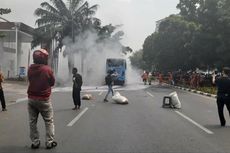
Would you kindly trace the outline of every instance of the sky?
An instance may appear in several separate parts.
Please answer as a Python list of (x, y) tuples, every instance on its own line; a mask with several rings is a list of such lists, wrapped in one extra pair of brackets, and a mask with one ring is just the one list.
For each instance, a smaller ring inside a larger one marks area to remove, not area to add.
[[(179, 0), (88, 0), (90, 5), (98, 4), (99, 7), (95, 16), (102, 20), (102, 25), (110, 24), (114, 25), (118, 25), (122, 24), (123, 26), (118, 30), (123, 30), (125, 34), (123, 38), (122, 42), (124, 46), (130, 46), (133, 50), (137, 50), (141, 49), (145, 39), (148, 35), (152, 34), (155, 30), (155, 25), (157, 21), (170, 15), (171, 14), (175, 14), (179, 12), (176, 8), (176, 6), (179, 2)], [(32, 27), (36, 27), (35, 22), (37, 18), (34, 14), (35, 9), (40, 7), (40, 4), (45, 1), (49, 2), (49, 0), (0, 0), (0, 8), (11, 8), (12, 12), (9, 14), (1, 16), (12, 22), (22, 22)]]

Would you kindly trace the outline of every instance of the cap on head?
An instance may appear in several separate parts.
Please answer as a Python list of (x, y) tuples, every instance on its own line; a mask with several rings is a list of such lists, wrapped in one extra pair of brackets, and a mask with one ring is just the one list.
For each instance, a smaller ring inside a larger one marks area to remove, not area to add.
[(48, 62), (48, 54), (49, 56), (48, 52), (44, 49), (38, 49), (40, 50), (35, 50), (33, 54), (33, 60), (35, 64), (47, 64)]

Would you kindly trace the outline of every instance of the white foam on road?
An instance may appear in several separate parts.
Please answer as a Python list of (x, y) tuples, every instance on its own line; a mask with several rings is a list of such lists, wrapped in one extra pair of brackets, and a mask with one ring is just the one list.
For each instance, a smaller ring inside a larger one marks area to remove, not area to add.
[[(115, 91), (136, 90), (146, 89), (146, 88), (150, 87), (149, 85), (145, 85), (138, 83), (140, 84), (129, 84), (125, 86), (113, 86), (113, 88)], [(106, 86), (83, 86), (82, 88), (82, 92), (103, 92), (108, 90), (108, 87)], [(55, 87), (57, 88), (53, 88), (52, 92), (70, 92), (72, 91), (72, 87)]]
[[(116, 91), (120, 91), (137, 90), (145, 89), (151, 86), (140, 84), (141, 83), (137, 83), (135, 84), (131, 84), (124, 86), (113, 86), (113, 89)], [(99, 96), (100, 95), (104, 94), (102, 93), (108, 90), (108, 87), (106, 86), (83, 86), (82, 88), (82, 92), (99, 92)], [(70, 87), (56, 87), (52, 89), (52, 91), (53, 93), (58, 92), (72, 92), (72, 86)], [(25, 98), (17, 99), (15, 103), (8, 104), (7, 106), (13, 105), (16, 104), (23, 102), (25, 102), (29, 99), (26, 97)]]

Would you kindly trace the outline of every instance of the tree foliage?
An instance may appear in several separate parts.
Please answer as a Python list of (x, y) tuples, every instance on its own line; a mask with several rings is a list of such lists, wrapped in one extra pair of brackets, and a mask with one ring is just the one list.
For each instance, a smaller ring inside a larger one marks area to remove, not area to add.
[[(94, 17), (95, 14), (98, 7), (97, 5), (90, 6), (88, 2), (84, 0), (66, 0), (66, 4), (63, 0), (50, 0), (50, 3), (46, 2), (41, 3), (41, 7), (35, 10), (35, 15), (39, 17), (36, 21), (38, 28), (36, 28), (34, 34), (34, 38), (32, 42), (32, 47), (35, 47), (43, 43), (43, 47), (50, 51), (52, 41), (56, 40), (58, 45), (53, 51), (54, 57), (58, 58), (57, 57), (63, 45), (63, 39), (67, 37), (72, 41), (68, 41), (68, 45), (62, 55), (68, 57), (68, 67), (70, 75), (74, 64), (73, 52), (82, 52), (82, 64), (81, 66), (83, 71), (83, 66), (84, 56), (88, 50), (88, 46), (79, 47), (72, 52), (71, 45), (81, 43), (76, 41), (85, 40), (88, 35), (88, 33), (92, 34), (96, 34), (98, 38), (97, 43), (108, 43), (112, 42), (121, 48), (120, 51), (126, 53), (132, 51), (132, 48), (123, 46), (120, 41), (125, 32), (116, 30), (122, 25), (113, 25), (111, 24), (103, 26), (102, 27), (100, 19)], [(58, 63), (53, 64), (58, 66)]]
[(7, 14), (11, 13), (11, 9), (7, 8), (0, 8), (0, 15)]
[(75, 41), (75, 36), (78, 35), (87, 28), (91, 26), (96, 22), (100, 22), (99, 19), (93, 17), (98, 6), (97, 5), (89, 6), (89, 4), (87, 1), (79, 0), (68, 0), (67, 3), (64, 3), (63, 0), (50, 0), (50, 3), (46, 2), (41, 3), (41, 8), (37, 8), (35, 11), (35, 15), (39, 17), (40, 18), (36, 20), (36, 25), (37, 23), (38, 27), (35, 31), (34, 40), (33, 46), (37, 46), (40, 41), (41, 43), (43, 39), (46, 43), (47, 38), (51, 38), (50, 39), (54, 38), (57, 33), (61, 34), (61, 39), (67, 36), (71, 37), (73, 42)]
[(203, 68), (217, 67), (218, 68), (222, 66), (230, 66), (229, 59), (230, 61), (230, 36), (229, 38), (230, 30), (230, 2), (227, 0), (181, 0), (177, 6), (180, 11), (179, 15), (172, 15), (166, 18), (161, 22), (159, 27), (159, 31), (154, 33), (147, 37), (144, 43), (143, 48), (143, 60), (147, 63), (149, 67), (153, 65), (159, 70), (172, 70), (185, 69), (183, 70), (195, 69), (196, 67)]
[[(51, 47), (52, 40), (56, 39), (58, 41), (58, 45), (54, 50), (54, 55), (58, 55), (58, 51), (62, 48), (62, 40), (66, 37), (70, 37), (73, 43), (75, 42), (75, 37), (79, 35), (86, 30), (98, 24), (95, 23), (100, 23), (99, 19), (93, 17), (97, 9), (97, 5), (90, 6), (88, 2), (83, 0), (68, 0), (65, 4), (63, 0), (50, 0), (50, 3), (46, 2), (41, 3), (41, 8), (37, 8), (34, 13), (35, 15), (39, 17), (36, 21), (38, 27), (35, 31), (34, 36), (32, 43), (32, 47), (38, 46), (38, 45), (42, 44), (42, 47), (50, 51)], [(69, 74), (71, 74), (71, 71), (74, 66), (74, 61), (73, 57), (72, 52), (68, 52), (68, 64)], [(52, 65), (57, 65), (57, 63), (56, 63)]]

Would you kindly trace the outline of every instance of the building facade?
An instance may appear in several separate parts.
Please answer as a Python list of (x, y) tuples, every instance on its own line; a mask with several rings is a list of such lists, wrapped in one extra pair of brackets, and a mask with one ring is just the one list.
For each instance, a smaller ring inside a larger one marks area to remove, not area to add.
[(31, 42), (33, 38), (32, 34), (33, 32), (33, 28), (20, 22), (0, 22), (0, 36), (1, 34), (0, 41), (0, 68), (6, 78), (15, 78), (23, 76), (26, 76), (29, 64), (30, 64), (31, 58)]

